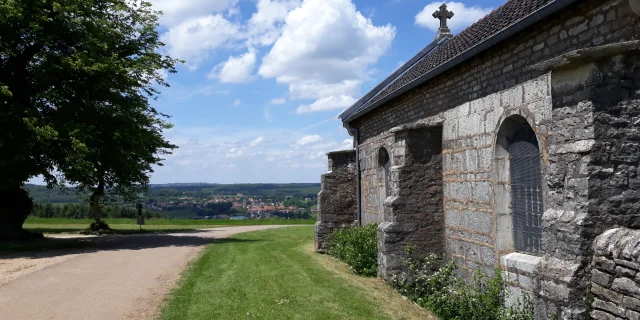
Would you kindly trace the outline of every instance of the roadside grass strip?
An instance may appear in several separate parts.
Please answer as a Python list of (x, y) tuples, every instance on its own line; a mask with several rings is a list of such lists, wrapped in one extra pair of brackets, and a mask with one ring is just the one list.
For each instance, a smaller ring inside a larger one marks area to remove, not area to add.
[(178, 286), (169, 296), (159, 319), (380, 319), (433, 319), (429, 313), (403, 298), (381, 280), (363, 278), (351, 273), (345, 265), (331, 257), (319, 255), (312, 251), (313, 227), (304, 226), (245, 233), (210, 244), (198, 259), (190, 264)]

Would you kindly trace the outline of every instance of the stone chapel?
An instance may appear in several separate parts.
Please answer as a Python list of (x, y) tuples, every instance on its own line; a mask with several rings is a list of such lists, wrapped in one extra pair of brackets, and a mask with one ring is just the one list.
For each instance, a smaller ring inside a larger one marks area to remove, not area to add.
[[(534, 298), (537, 318), (547, 319), (557, 314), (559, 319), (640, 319), (640, 0), (511, 0), (457, 35), (452, 35), (445, 21), (455, 15), (443, 5), (433, 16), (442, 22), (435, 40), (339, 116), (354, 141), (354, 150), (328, 153), (329, 172), (323, 174), (315, 233), (316, 251), (323, 252), (326, 236), (335, 228), (378, 223), (379, 277), (388, 278), (403, 268), (404, 245), (413, 244), (420, 253), (441, 253), (457, 261), (461, 268), (469, 271), (502, 269), (513, 293), (530, 292)], [(594, 297), (592, 305), (584, 301), (588, 290)]]

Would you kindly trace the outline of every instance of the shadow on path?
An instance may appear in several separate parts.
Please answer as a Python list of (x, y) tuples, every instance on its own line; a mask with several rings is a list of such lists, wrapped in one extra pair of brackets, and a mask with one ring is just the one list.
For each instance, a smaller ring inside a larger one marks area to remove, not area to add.
[(196, 247), (212, 243), (255, 242), (265, 240), (247, 240), (228, 238), (215, 239), (212, 234), (208, 237), (190, 234), (217, 232), (214, 230), (191, 230), (187, 231), (182, 230), (178, 234), (155, 234), (121, 235), (79, 238), (48, 238), (23, 242), (0, 243), (0, 261), (7, 259), (18, 258), (34, 259), (103, 251), (137, 250), (166, 247)]

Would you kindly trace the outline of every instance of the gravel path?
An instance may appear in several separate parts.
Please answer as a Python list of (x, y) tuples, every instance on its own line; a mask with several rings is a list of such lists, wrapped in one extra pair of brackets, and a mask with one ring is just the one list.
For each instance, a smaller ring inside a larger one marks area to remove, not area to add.
[(107, 319), (154, 319), (165, 296), (176, 284), (187, 263), (198, 255), (203, 246), (215, 239), (226, 238), (238, 233), (282, 227), (278, 226), (244, 226), (201, 230), (190, 232), (166, 234), (100, 237), (85, 240), (92, 242), (91, 248), (61, 252), (31, 253), (0, 258), (0, 319), (20, 320), (53, 319), (67, 320), (82, 319), (100, 320)]

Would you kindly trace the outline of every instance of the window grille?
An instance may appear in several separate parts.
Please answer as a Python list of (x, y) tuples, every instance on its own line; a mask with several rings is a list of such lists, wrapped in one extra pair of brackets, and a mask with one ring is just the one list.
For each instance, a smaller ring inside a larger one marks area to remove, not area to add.
[(389, 196), (389, 187), (390, 162), (390, 158), (388, 153), (386, 149), (382, 147), (379, 151), (378, 160), (379, 165), (381, 169), (383, 169), (384, 180), (385, 188), (385, 197)]
[(543, 211), (542, 177), (540, 163), (540, 155), (538, 143), (535, 133), (529, 125), (523, 125), (514, 133), (509, 146), (510, 168), (514, 241), (515, 251), (537, 255), (540, 251), (542, 231), (541, 222)]

